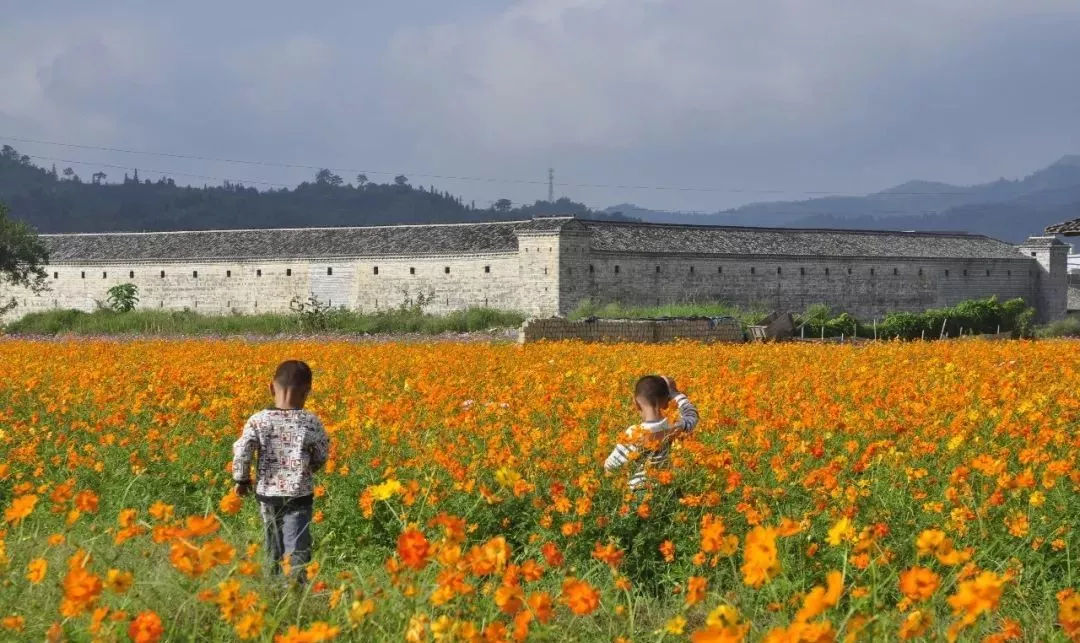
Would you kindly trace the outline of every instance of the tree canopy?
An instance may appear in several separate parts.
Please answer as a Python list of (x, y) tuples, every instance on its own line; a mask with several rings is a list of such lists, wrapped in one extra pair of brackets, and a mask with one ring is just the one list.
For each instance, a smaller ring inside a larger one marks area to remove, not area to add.
[(508, 200), (494, 201), (490, 207), (478, 207), (433, 186), (412, 185), (408, 177), (400, 174), (386, 183), (373, 182), (365, 175), (357, 175), (355, 185), (327, 168), (317, 172), (312, 181), (306, 181), (292, 189), (261, 190), (237, 183), (198, 187), (177, 185), (171, 178), (143, 179), (135, 171), (120, 183), (107, 183), (105, 173), (90, 174), (90, 181), (81, 181), (76, 173), (37, 167), (9, 145), (0, 149), (0, 200), (10, 205), (12, 217), (28, 223), (43, 233), (66, 232), (146, 231), (290, 227), (387, 225), (411, 223), (447, 223), (521, 219), (539, 215), (574, 215), (601, 218), (626, 218), (597, 211), (563, 197), (554, 203), (539, 201), (532, 205), (507, 208)]
[[(0, 202), (0, 282), (29, 288), (35, 292), (40, 292), (46, 289), (46, 273), (42, 267), (48, 262), (48, 251), (33, 229), (25, 223), (13, 220), (8, 217), (8, 208)], [(0, 313), (11, 307), (11, 302), (0, 302)]]

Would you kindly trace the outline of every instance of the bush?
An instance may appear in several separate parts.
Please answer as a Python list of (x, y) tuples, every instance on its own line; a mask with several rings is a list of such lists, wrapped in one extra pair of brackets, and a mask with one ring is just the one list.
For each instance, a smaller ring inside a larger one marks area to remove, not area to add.
[[(890, 313), (875, 327), (878, 339), (917, 339), (921, 338), (936, 339), (944, 332), (947, 336), (956, 337), (962, 332), (966, 334), (994, 333), (1000, 331), (1010, 331), (1017, 337), (1030, 337), (1032, 332), (1031, 326), (1035, 311), (1021, 299), (1014, 299), (1002, 303), (993, 297), (965, 301), (951, 307), (928, 310), (922, 313), (900, 312)], [(823, 327), (825, 337), (853, 336), (874, 337), (874, 326), (857, 320), (845, 312), (833, 317), (829, 307), (818, 304), (808, 308), (806, 312), (797, 316), (797, 324), (804, 326), (805, 337), (820, 337)]]
[(114, 285), (107, 292), (107, 300), (109, 308), (114, 312), (121, 313), (129, 312), (134, 310), (139, 301), (138, 292), (138, 288), (135, 284), (129, 283)]
[(1035, 335), (1042, 338), (1065, 337), (1080, 337), (1080, 318), (1076, 317), (1067, 317), (1067, 318), (1056, 321), (1040, 328), (1035, 333)]

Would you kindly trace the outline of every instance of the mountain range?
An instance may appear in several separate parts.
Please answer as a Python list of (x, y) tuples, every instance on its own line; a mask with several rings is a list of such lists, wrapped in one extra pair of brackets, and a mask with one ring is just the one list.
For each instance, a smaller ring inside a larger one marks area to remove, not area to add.
[(960, 186), (925, 180), (914, 180), (865, 196), (826, 197), (795, 201), (761, 202), (708, 214), (656, 211), (629, 204), (613, 206), (605, 210), (651, 222), (806, 228), (833, 228), (962, 231), (984, 234), (1007, 241), (1018, 242), (1032, 235), (1041, 234), (1046, 225), (1080, 217), (1080, 155), (1068, 155), (1018, 181), (1003, 179), (978, 185)]

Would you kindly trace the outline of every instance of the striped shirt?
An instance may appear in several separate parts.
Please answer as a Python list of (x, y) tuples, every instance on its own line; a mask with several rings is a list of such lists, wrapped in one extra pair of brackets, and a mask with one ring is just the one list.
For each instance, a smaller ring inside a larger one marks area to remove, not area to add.
[(301, 409), (266, 409), (251, 416), (245, 425), (241, 436), (233, 445), (233, 474), (235, 482), (249, 482), (253, 456), (258, 453), (256, 494), (265, 497), (298, 497), (311, 495), (314, 489), (312, 474), (323, 466), (329, 456), (329, 440), (323, 425), (314, 413)]
[(666, 466), (670, 457), (671, 438), (678, 432), (691, 432), (699, 421), (697, 409), (685, 394), (679, 393), (671, 399), (677, 403), (680, 418), (670, 424), (666, 418), (653, 422), (645, 422), (628, 428), (623, 439), (616, 445), (606, 460), (604, 466), (607, 471), (614, 471), (625, 465), (636, 457), (636, 464), (629, 481), (630, 489), (640, 489), (646, 483), (646, 471), (648, 467)]

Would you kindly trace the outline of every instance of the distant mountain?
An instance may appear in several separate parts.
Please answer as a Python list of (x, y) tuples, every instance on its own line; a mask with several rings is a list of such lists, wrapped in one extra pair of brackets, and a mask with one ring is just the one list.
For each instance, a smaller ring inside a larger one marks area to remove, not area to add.
[(755, 203), (710, 214), (699, 214), (652, 211), (629, 204), (622, 204), (608, 209), (655, 222), (794, 227), (844, 227), (870, 229), (959, 230), (985, 234), (1015, 242), (1042, 231), (1046, 225), (1071, 218), (1080, 218), (1080, 155), (1068, 155), (1020, 180), (1000, 180), (972, 186), (957, 186), (939, 182), (916, 180), (861, 197), (827, 197), (796, 201)]
[(411, 185), (405, 176), (398, 176), (393, 183), (383, 184), (359, 181), (355, 187), (327, 170), (320, 170), (313, 182), (304, 182), (295, 188), (263, 191), (237, 184), (200, 187), (177, 186), (172, 179), (140, 180), (137, 171), (120, 182), (107, 182), (105, 175), (97, 174), (84, 181), (68, 167), (62, 171), (37, 167), (8, 145), (0, 149), (0, 201), (9, 206), (12, 217), (26, 221), (42, 232), (154, 231), (252, 228), (386, 225), (412, 223), (446, 223), (522, 219), (538, 215), (565, 214), (621, 220), (627, 217), (594, 210), (565, 198), (515, 207), (505, 199), (487, 208), (477, 208), (453, 195), (428, 187)]

